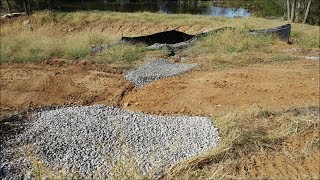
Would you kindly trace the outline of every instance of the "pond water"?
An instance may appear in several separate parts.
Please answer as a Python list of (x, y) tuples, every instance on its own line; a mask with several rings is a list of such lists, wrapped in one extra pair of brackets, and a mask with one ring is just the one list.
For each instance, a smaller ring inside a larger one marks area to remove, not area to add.
[(221, 16), (233, 18), (234, 17), (247, 17), (251, 15), (250, 11), (248, 9), (241, 7), (228, 7), (227, 4), (228, 1), (224, 0), (216, 1), (204, 1), (194, 0), (188, 1), (189, 0), (180, 1), (166, 1), (144, 0), (74, 0), (68, 1), (61, 1), (57, 7), (59, 9), (65, 11), (90, 10), (114, 11), (123, 12), (145, 12), (143, 11), (152, 12), (156, 12), (170, 14), (196, 14), (214, 16)]

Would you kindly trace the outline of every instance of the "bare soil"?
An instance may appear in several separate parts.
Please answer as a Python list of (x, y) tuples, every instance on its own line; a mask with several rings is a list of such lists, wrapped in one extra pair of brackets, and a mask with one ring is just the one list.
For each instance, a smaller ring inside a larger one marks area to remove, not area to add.
[[(123, 71), (109, 65), (93, 64), (84, 62), (72, 63), (61, 60), (52, 60), (40, 63), (27, 63), (21, 64), (5, 63), (1, 64), (1, 73), (0, 80), (1, 90), (0, 107), (2, 116), (26, 108), (44, 106), (75, 104), (83, 105), (102, 104), (124, 107), (131, 110), (154, 114), (177, 114), (210, 116), (216, 114), (237, 111), (241, 111), (253, 108), (271, 109), (276, 110), (293, 107), (319, 106), (319, 61), (309, 61), (303, 60), (266, 64), (258, 64), (242, 68), (217, 70), (207, 70), (199, 69), (180, 76), (160, 80), (152, 83), (142, 88), (133, 88), (132, 84), (124, 79)], [(271, 177), (282, 178), (302, 178), (319, 177), (319, 151), (311, 152), (304, 152), (305, 143), (310, 140), (319, 139), (318, 129), (313, 129), (290, 139), (283, 145), (290, 151), (296, 151), (300, 153), (306, 153), (301, 157), (292, 157), (291, 153), (286, 154), (285, 151), (255, 152), (241, 156), (230, 166), (225, 170), (228, 174), (236, 177), (255, 178)]]
[(311, 152), (302, 158), (294, 157), (290, 154), (281, 153), (277, 152), (267, 153), (261, 152), (253, 154), (248, 157), (241, 157), (238, 162), (229, 170), (233, 171), (235, 176), (257, 178), (265, 177), (269, 177), (279, 179), (308, 179), (310, 178), (315, 179), (319, 178), (319, 151)]
[(116, 68), (104, 65), (98, 65), (87, 63), (70, 63), (60, 60), (52, 60), (41, 63), (7, 64), (1, 64), (1, 76), (0, 80), (1, 86), (1, 96), (0, 101), (1, 115), (5, 115), (14, 111), (30, 107), (57, 106), (68, 105), (72, 104), (79, 105), (104, 104), (115, 106), (117, 106), (123, 94), (128, 88), (132, 88), (131, 84), (127, 82), (123, 79), (122, 71)]
[(129, 109), (154, 114), (178, 114), (201, 115), (209, 116), (213, 114), (234, 111), (240, 111), (252, 108), (261, 108), (273, 110), (294, 107), (303, 107), (313, 105), (319, 105), (319, 61), (291, 61), (289, 62), (266, 64), (262, 64), (236, 69), (228, 69), (216, 71), (203, 71), (199, 70), (176, 77), (169, 78), (159, 81), (154, 82), (140, 89), (136, 89), (128, 94), (123, 100), (123, 104)]

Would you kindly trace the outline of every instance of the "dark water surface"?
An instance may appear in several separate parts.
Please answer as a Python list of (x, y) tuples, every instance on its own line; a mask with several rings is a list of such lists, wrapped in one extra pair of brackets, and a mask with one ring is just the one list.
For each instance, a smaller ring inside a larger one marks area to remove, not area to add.
[(249, 17), (251, 14), (248, 9), (241, 7), (227, 7), (227, 0), (213, 1), (201, 1), (197, 0), (187, 1), (188, 0), (180, 1), (166, 1), (144, 0), (68, 0), (70, 1), (64, 0), (59, 5), (59, 9), (65, 11), (90, 10), (114, 11), (121, 12), (145, 12), (143, 11), (152, 12), (156, 12), (170, 14), (195, 14), (215, 16), (234, 17)]

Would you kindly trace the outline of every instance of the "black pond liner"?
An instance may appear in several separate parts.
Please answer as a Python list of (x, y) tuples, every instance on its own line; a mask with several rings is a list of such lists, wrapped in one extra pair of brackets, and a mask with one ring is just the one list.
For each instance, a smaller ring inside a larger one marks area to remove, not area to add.
[(122, 37), (122, 41), (133, 43), (143, 43), (149, 45), (149, 46), (155, 44), (155, 43), (164, 44), (174, 44), (182, 42), (187, 41), (195, 37), (194, 35), (190, 35), (176, 30), (172, 30), (170, 31), (166, 31), (148, 35), (144, 36), (132, 37)]
[[(194, 35), (187, 34), (176, 30), (165, 31), (143, 36), (131, 37), (122, 37), (121, 40), (115, 42), (111, 44), (103, 45), (98, 45), (91, 48), (91, 53), (100, 53), (104, 50), (125, 43), (142, 43), (147, 45), (150, 49), (155, 50), (159, 50), (165, 48), (170, 52), (170, 55), (174, 55), (176, 51), (185, 48), (189, 46), (194, 42), (202, 37), (212, 34), (227, 30), (235, 31), (237, 29), (229, 26), (221, 28), (206, 32), (204, 32)], [(287, 24), (273, 28), (256, 30), (249, 30), (247, 33), (255, 35), (260, 34), (272, 35), (276, 37), (280, 40), (287, 42), (289, 44), (293, 44), (290, 38), (291, 30), (291, 24)]]
[(250, 30), (250, 33), (257, 34), (269, 34), (274, 35), (281, 40), (287, 42), (287, 43), (291, 43), (290, 40), (291, 28), (291, 24), (287, 24), (273, 28), (268, 29), (254, 30)]
[[(205, 36), (205, 35), (215, 33), (229, 29), (230, 30), (236, 30), (236, 28), (228, 27), (223, 27), (225, 28), (220, 28), (215, 30), (202, 33), (195, 35), (191, 35), (175, 30), (161, 32), (144, 36), (130, 37), (123, 37), (122, 36), (121, 41), (131, 43), (143, 43), (149, 46), (157, 43), (158, 44), (175, 44), (188, 41), (191, 40), (196, 37)], [(285, 41), (289, 43), (290, 40), (291, 26), (290, 24), (284, 24), (286, 25), (279, 26), (274, 28), (257, 30), (250, 30), (249, 32), (253, 34), (269, 34), (274, 35), (280, 39), (280, 40)]]

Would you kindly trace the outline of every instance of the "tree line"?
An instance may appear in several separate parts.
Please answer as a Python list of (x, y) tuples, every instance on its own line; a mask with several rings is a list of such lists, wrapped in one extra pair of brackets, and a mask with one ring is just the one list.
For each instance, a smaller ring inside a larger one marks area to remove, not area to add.
[(7, 9), (7, 12), (10, 13), (17, 11), (21, 12), (25, 12), (27, 14), (31, 14), (33, 10), (50, 9), (52, 9), (52, 0), (0, 0), (0, 9)]
[[(320, 23), (320, 0), (228, 0), (235, 3), (239, 2), (239, 4), (245, 2), (250, 5), (251, 9), (256, 11), (264, 16), (268, 15), (269, 16), (277, 15), (281, 14), (290, 22), (307, 23), (319, 25)], [(0, 10), (6, 9), (10, 13), (14, 11), (24, 12), (27, 14), (31, 14), (33, 10), (40, 10), (47, 9), (51, 10), (57, 8), (57, 5), (62, 2), (58, 0), (0, 0)], [(82, 2), (84, 0), (78, 0), (78, 2)], [(170, 1), (176, 1), (174, 0), (167, 0)]]
[(319, 25), (320, 23), (320, 0), (233, 0), (233, 2), (246, 2), (249, 6), (251, 10), (257, 14), (264, 17), (271, 16), (281, 16), (289, 22), (304, 23), (314, 24)]
[(291, 22), (299, 22), (306, 23), (310, 11), (311, 3), (312, 5), (312, 0), (287, 0), (286, 4), (287, 8), (287, 19)]
[[(319, 25), (320, 15), (320, 0), (286, 0), (287, 18), (288, 21), (291, 22), (306, 23), (308, 20), (310, 24), (315, 24)], [(281, 0), (283, 1), (285, 0)]]

